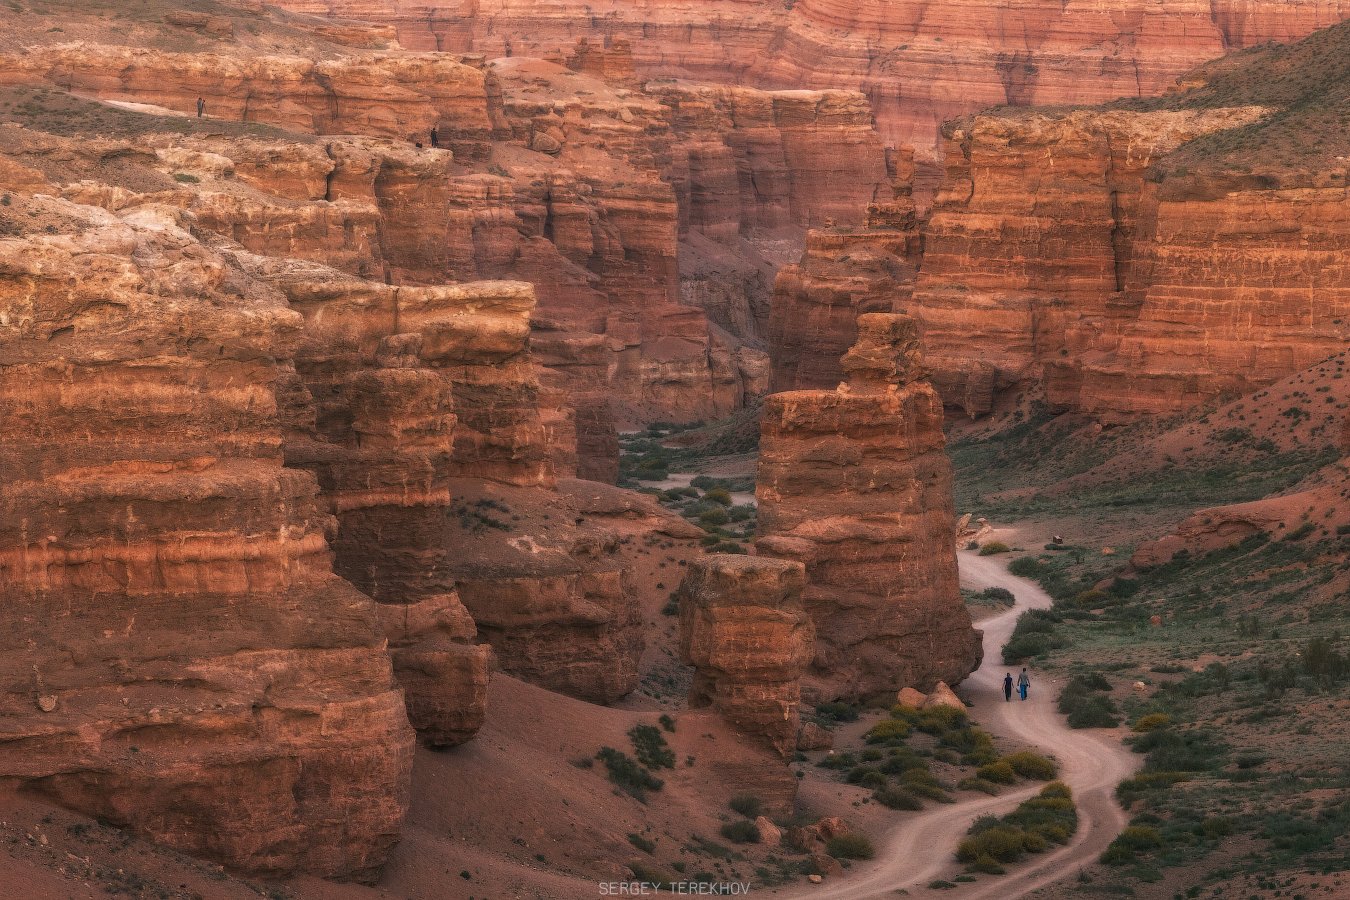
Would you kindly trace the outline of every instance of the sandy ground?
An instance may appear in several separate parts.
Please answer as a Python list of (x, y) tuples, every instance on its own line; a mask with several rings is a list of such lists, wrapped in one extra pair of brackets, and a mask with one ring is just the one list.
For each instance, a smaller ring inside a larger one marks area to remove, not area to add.
[[(1032, 582), (1010, 575), (1001, 561), (964, 552), (959, 555), (963, 586), (977, 590), (998, 585), (1015, 593), (1016, 605), (983, 621), (985, 664), (962, 684), (960, 693), (973, 703), (972, 714), (981, 726), (995, 735), (1036, 748), (1060, 761), (1061, 779), (1073, 789), (1079, 815), (1079, 828), (1068, 845), (1036, 857), (1004, 878), (982, 878), (981, 882), (962, 886), (960, 897), (1011, 900), (1070, 875), (1096, 858), (1126, 825), (1126, 817), (1113, 798), (1114, 787), (1137, 768), (1140, 759), (1123, 746), (1114, 730), (1070, 730), (1053, 704), (1059, 688), (1032, 670), (1032, 689), (1028, 701), (1003, 701), (1001, 683), (1005, 671), (1000, 652), (1022, 611), (1050, 606), (1052, 598)], [(878, 860), (854, 866), (849, 876), (825, 885), (797, 887), (778, 892), (780, 896), (852, 900), (890, 895), (903, 888), (911, 895), (946, 895), (926, 888), (932, 880), (957, 874), (951, 855), (972, 821), (982, 814), (1004, 814), (1042, 787), (1037, 783), (994, 797), (975, 799), (951, 805), (931, 807), (901, 823), (879, 843)]]

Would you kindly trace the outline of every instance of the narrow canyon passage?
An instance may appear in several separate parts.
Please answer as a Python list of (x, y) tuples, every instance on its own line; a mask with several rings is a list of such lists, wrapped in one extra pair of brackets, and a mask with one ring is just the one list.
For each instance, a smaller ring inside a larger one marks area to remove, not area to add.
[[(1014, 669), (1003, 665), (1001, 651), (1023, 611), (1051, 606), (1052, 598), (1033, 582), (1009, 574), (1003, 561), (962, 551), (958, 556), (963, 587), (979, 590), (1003, 586), (1015, 595), (1014, 607), (976, 624), (983, 629), (984, 663), (960, 687), (960, 695), (974, 703), (970, 713), (980, 726), (998, 737), (1053, 757), (1060, 763), (1060, 779), (1072, 788), (1079, 816), (1079, 828), (1067, 845), (1033, 856), (1003, 877), (982, 877), (980, 883), (962, 886), (962, 898), (1016, 898), (1074, 873), (1078, 867), (1092, 863), (1125, 826), (1127, 818), (1114, 799), (1114, 788), (1140, 765), (1141, 759), (1121, 744), (1114, 733), (1103, 730), (1071, 730), (1056, 710), (1055, 701), (1062, 684), (1029, 668), (1033, 684), (1027, 701), (1004, 702), (1001, 684), (1004, 673)], [(843, 900), (891, 895), (903, 888), (911, 895), (944, 893), (926, 889), (930, 882), (952, 872), (954, 850), (975, 817), (988, 814), (1003, 815), (1042, 788), (1038, 782), (996, 796), (931, 807), (905, 819), (878, 843), (877, 861), (855, 865), (851, 874), (828, 885), (792, 887), (778, 894), (787, 897), (836, 898)]]

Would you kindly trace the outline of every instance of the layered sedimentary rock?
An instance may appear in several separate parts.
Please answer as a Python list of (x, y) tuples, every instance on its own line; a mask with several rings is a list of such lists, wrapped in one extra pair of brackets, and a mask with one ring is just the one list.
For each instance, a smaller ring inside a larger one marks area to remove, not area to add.
[(538, 3), (521, 0), (283, 0), (287, 9), (393, 24), (405, 47), (516, 56), (564, 54), (580, 39), (628, 41), (637, 72), (644, 77), (669, 76), (766, 88), (843, 88), (867, 93), (886, 144), (915, 146), (923, 159), (933, 159), (941, 122), (989, 106), (1084, 103), (1159, 93), (1197, 64), (1235, 48), (1300, 37), (1350, 16), (1346, 0), (1182, 0), (1165, 4), (1136, 0), (1096, 3), (1035, 0), (1013, 3), (978, 0), (938, 4), (917, 0), (870, 0), (860, 3), (812, 0), (777, 5), (715, 0), (677, 6), (646, 0)]
[(693, 560), (680, 590), (680, 657), (696, 669), (689, 697), (691, 707), (713, 707), (738, 728), (766, 740), (783, 756), (795, 748), (800, 721), (801, 678), (813, 655), (813, 627), (801, 601), (801, 593), (805, 583), (805, 570), (799, 562), (733, 555), (710, 555)]
[(876, 199), (866, 206), (866, 220), (858, 227), (838, 226), (813, 230), (807, 234), (805, 252), (796, 264), (783, 267), (777, 275), (769, 323), (769, 350), (772, 363), (772, 390), (777, 391), (834, 388), (844, 376), (840, 360), (857, 339), (857, 317), (870, 312), (890, 312), (909, 298), (923, 250), (912, 194), (913, 174), (912, 153), (906, 149), (887, 154), (892, 184), (890, 200)]
[(33, 196), (57, 191), (38, 173), (6, 160), (0, 222), (0, 429), (3, 433), (0, 544), (6, 683), (0, 774), (66, 805), (119, 823), (160, 842), (252, 871), (372, 876), (393, 844), (408, 803), (412, 737), (373, 603), (333, 573), (326, 538), (335, 527), (310, 474), (283, 467), (276, 391), (303, 324), (280, 297), (192, 238), (180, 209), (150, 202), (116, 216), (101, 209)]
[(937, 385), (947, 403), (977, 414), (988, 410), (1000, 390), (1040, 379), (1053, 406), (1090, 413), (1107, 423), (1180, 410), (1220, 395), (1239, 395), (1309, 367), (1343, 348), (1350, 335), (1350, 218), (1346, 205), (1343, 145), (1347, 129), (1336, 113), (1347, 100), (1349, 24), (1323, 30), (1296, 44), (1224, 60), (1188, 76), (1185, 89), (1163, 99), (1121, 108), (981, 115), (950, 126), (947, 177), (927, 229), (923, 271), (906, 309), (923, 322)]
[[(245, 264), (282, 290), (307, 325), (296, 355), (297, 375), (289, 389), (287, 464), (313, 471), (336, 510), (340, 529), (334, 543), (336, 570), (376, 600), (414, 726), (428, 743), (439, 746), (458, 744), (475, 734), (485, 716), (488, 648), (475, 645), (476, 626), (456, 591), (448, 519), (454, 499), (450, 481), (464, 472), (543, 488), (551, 483), (525, 343), (533, 298), (526, 284), (484, 283), (439, 287), (394, 287), (348, 278), (318, 266), (254, 257)], [(472, 404), (456, 415), (458, 404)]]
[(356, 134), (424, 141), (433, 126), (438, 127), (449, 145), (466, 157), (486, 155), (493, 125), (486, 100), (485, 72), (442, 54), (370, 53), (314, 60), (300, 57), (201, 52), (185, 53), (88, 43), (73, 43), (32, 49), (8, 62), (0, 83), (48, 81), (73, 93), (111, 100), (157, 106), (188, 115), (195, 114), (199, 97), (211, 116), (233, 121), (262, 123), (311, 134)]
[(1129, 314), (1121, 296), (1131, 272), (1146, 171), (1158, 158), (1200, 135), (1250, 123), (1263, 113), (1257, 109), (1142, 113), (1115, 110), (983, 115), (951, 124), (947, 130), (946, 175), (925, 230), (923, 268), (910, 300), (897, 306), (922, 322), (934, 382), (946, 402), (976, 416), (989, 410), (997, 391), (1030, 382), (1083, 346), (1082, 327), (1086, 320), (1100, 328)]
[(667, 107), (673, 133), (665, 175), (676, 191), (680, 212), (680, 275), (683, 301), (701, 307), (713, 323), (758, 350), (765, 347), (773, 273), (801, 243), (804, 229), (831, 224), (860, 225), (868, 204), (890, 196), (885, 157), (864, 95), (841, 91), (764, 91), (656, 79), (645, 90)]
[(775, 393), (765, 400), (756, 493), (759, 504), (760, 554), (804, 562), (808, 581), (802, 597), (816, 629), (816, 650), (805, 684), (808, 699), (862, 698), (911, 686), (926, 690), (940, 680), (955, 683), (971, 671), (980, 659), (980, 645), (960, 598), (952, 536), (955, 520), (951, 490), (951, 467), (944, 450), (942, 402), (924, 376), (917, 324), (902, 316), (874, 312), (858, 319), (859, 340), (842, 361), (848, 381), (834, 390)]

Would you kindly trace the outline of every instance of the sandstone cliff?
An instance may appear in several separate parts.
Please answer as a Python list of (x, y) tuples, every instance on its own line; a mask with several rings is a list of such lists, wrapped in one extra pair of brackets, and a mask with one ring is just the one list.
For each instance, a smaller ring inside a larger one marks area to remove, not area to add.
[(924, 377), (916, 323), (904, 317), (874, 312), (858, 318), (859, 340), (842, 361), (848, 381), (836, 390), (799, 391), (774, 394), (765, 401), (756, 492), (760, 510), (759, 553), (804, 562), (808, 581), (802, 597), (816, 629), (816, 652), (805, 683), (809, 700), (871, 697), (910, 686), (926, 690), (939, 680), (955, 683), (971, 671), (981, 656), (978, 636), (960, 598), (952, 539), (955, 524), (950, 465), (944, 451), (942, 402)]
[(277, 387), (301, 335), (301, 320), (278, 295), (190, 236), (182, 209), (151, 201), (115, 214), (51, 197), (58, 190), (38, 172), (7, 160), (0, 164), (0, 368), (0, 430), (4, 431), (0, 582), (5, 592), (6, 739), (0, 767), (4, 777), (74, 808), (118, 822), (165, 844), (255, 871), (369, 877), (381, 866), (407, 810), (412, 737), (373, 604), (333, 572), (326, 540), (335, 527), (311, 475), (283, 467)]
[(911, 301), (899, 307), (922, 321), (938, 387), (947, 403), (977, 415), (990, 410), (999, 390), (1043, 379), (1050, 403), (1116, 423), (1143, 414), (1176, 411), (1220, 395), (1243, 393), (1308, 367), (1342, 348), (1350, 335), (1350, 295), (1344, 154), (1350, 147), (1350, 133), (1335, 112), (1345, 100), (1350, 26), (1341, 25), (1284, 48), (1237, 56), (1187, 77), (1186, 89), (1157, 101), (1123, 108), (980, 115), (948, 127), (947, 175), (925, 235), (925, 259)]

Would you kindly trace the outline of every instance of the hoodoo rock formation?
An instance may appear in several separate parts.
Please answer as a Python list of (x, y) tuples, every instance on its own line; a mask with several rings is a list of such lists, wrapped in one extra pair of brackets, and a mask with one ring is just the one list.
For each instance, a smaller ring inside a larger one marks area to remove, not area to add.
[(808, 699), (858, 698), (894, 692), (906, 686), (927, 690), (940, 680), (955, 684), (978, 664), (981, 644), (959, 595), (955, 554), (951, 538), (955, 526), (950, 463), (944, 451), (942, 404), (925, 378), (916, 322), (902, 316), (875, 312), (858, 318), (858, 343), (844, 356), (843, 369), (849, 380), (836, 389), (773, 394), (765, 401), (756, 492), (759, 503), (760, 554), (804, 562), (808, 582), (802, 596), (816, 631), (815, 655), (804, 682)]
[(282, 466), (282, 431), (276, 395), (303, 324), (278, 294), (193, 238), (181, 208), (150, 201), (120, 214), (52, 198), (59, 190), (36, 171), (5, 160), (0, 255), (0, 472), (0, 587), (4, 593), (4, 742), (0, 772), (9, 781), (177, 848), (258, 872), (373, 877), (396, 838), (408, 804), (413, 737), (372, 602), (333, 573), (326, 538), (335, 527), (310, 474)]
[(712, 707), (741, 730), (763, 738), (785, 757), (795, 747), (800, 723), (801, 678), (813, 654), (813, 628), (800, 599), (806, 575), (800, 562), (735, 555), (713, 555), (694, 560), (680, 589), (680, 651), (682, 659), (696, 669), (689, 696), (691, 708)]
[(867, 95), (886, 144), (916, 146), (922, 159), (934, 160), (942, 121), (998, 105), (1079, 104), (1161, 93), (1187, 71), (1232, 49), (1298, 38), (1350, 16), (1347, 0), (1171, 0), (1165, 4), (1143, 0), (1096, 2), (973, 0), (936, 4), (921, 0), (798, 0), (794, 3), (752, 4), (730, 0), (709, 0), (676, 6), (651, 0), (540, 3), (523, 0), (283, 0), (279, 5), (295, 11), (385, 23), (395, 28), (402, 44), (410, 49), (482, 53), (491, 56), (559, 56), (571, 52), (578, 41), (624, 43), (640, 78), (668, 76), (770, 89), (800, 88), (861, 90)]

